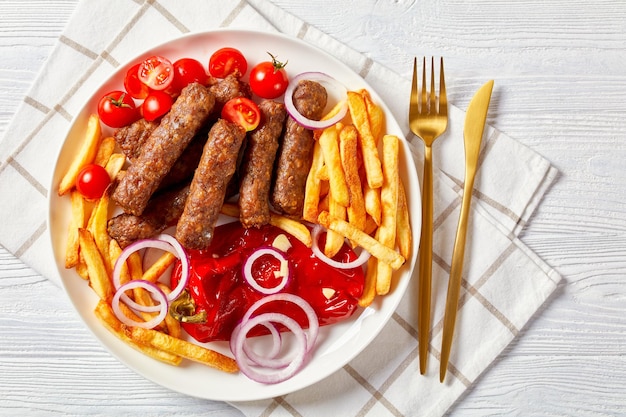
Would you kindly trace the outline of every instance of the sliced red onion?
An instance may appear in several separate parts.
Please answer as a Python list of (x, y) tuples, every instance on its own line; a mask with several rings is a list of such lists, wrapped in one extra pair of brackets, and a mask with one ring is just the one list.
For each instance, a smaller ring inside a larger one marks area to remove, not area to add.
[(366, 263), (371, 255), (369, 252), (362, 248), (362, 249), (358, 257), (354, 260), (350, 262), (340, 262), (326, 256), (321, 249), (318, 242), (319, 236), (324, 230), (322, 225), (316, 224), (311, 232), (312, 238), (312, 250), (319, 259), (331, 266), (338, 269), (350, 269), (359, 267)]
[[(164, 292), (154, 283), (144, 280), (133, 280), (119, 286), (112, 299), (111, 304), (113, 310), (117, 318), (126, 325), (147, 328), (153, 328), (164, 320), (168, 311), (168, 301)], [(152, 319), (146, 322), (142, 321), (136, 321), (126, 316), (121, 309), (120, 305), (122, 296), (124, 296), (125, 291), (139, 287), (144, 288), (152, 294), (157, 300), (159, 304), (155, 306), (160, 313)]]
[[(166, 234), (162, 234), (152, 239), (143, 239), (132, 243), (124, 249), (116, 261), (113, 271), (113, 283), (116, 289), (120, 288), (120, 280), (121, 270), (128, 257), (133, 253), (146, 248), (153, 248), (169, 252), (173, 254), (179, 258), (181, 262), (181, 276), (176, 288), (171, 291), (167, 296), (167, 300), (171, 301), (177, 298), (186, 286), (188, 279), (188, 274), (189, 268), (187, 256), (181, 244), (173, 237)], [(134, 310), (146, 312), (154, 312), (159, 311), (159, 306), (143, 306), (135, 302), (125, 294), (121, 294), (121, 300)]]
[(261, 257), (267, 255), (273, 256), (274, 258), (278, 259), (281, 264), (281, 270), (283, 263), (287, 263), (286, 259), (280, 251), (271, 247), (262, 247), (253, 252), (245, 261), (242, 269), (243, 275), (249, 285), (258, 292), (265, 294), (273, 294), (282, 290), (287, 283), (290, 275), (288, 266), (287, 273), (282, 278), (281, 282), (276, 286), (272, 288), (267, 288), (260, 285), (253, 276), (252, 267), (255, 261)]
[(304, 72), (294, 77), (290, 82), (285, 92), (284, 99), (285, 107), (290, 116), (299, 124), (308, 129), (313, 130), (324, 129), (335, 124), (343, 119), (347, 113), (348, 109), (348, 105), (345, 101), (338, 113), (329, 119), (318, 121), (310, 119), (301, 114), (296, 108), (293, 102), (293, 94), (298, 84), (302, 80), (310, 80), (330, 84), (335, 87), (345, 90), (345, 87), (335, 79), (327, 74), (320, 72)]
[[(295, 320), (283, 314), (277, 313), (265, 313), (252, 318), (243, 324), (239, 330), (235, 335), (235, 340), (233, 344), (233, 353), (241, 371), (244, 374), (249, 378), (260, 383), (270, 384), (282, 382), (288, 379), (300, 370), (304, 363), (307, 355), (307, 339), (304, 331)], [(294, 335), (297, 347), (295, 357), (291, 360), (287, 366), (279, 369), (266, 369), (260, 370), (249, 362), (244, 349), (247, 334), (257, 325), (268, 322), (281, 324), (288, 328)]]

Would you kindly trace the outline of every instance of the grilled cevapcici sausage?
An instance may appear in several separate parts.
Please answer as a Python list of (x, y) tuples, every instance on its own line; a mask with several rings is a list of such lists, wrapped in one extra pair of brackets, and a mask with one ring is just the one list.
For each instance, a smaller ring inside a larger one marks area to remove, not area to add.
[(204, 249), (209, 245), (213, 237), (213, 233), (225, 196), (228, 184), (236, 169), (239, 151), (246, 134), (245, 130), (240, 126), (220, 118), (212, 127), (205, 145), (200, 162), (193, 177), (189, 194), (182, 214), (176, 228), (176, 239), (185, 247), (191, 249)]
[(151, 134), (142, 147), (139, 155), (130, 166), (112, 194), (112, 198), (125, 212), (136, 215), (142, 214), (150, 198), (195, 135), (206, 121), (215, 103), (214, 97), (207, 88), (198, 83), (193, 83), (184, 88), (169, 112), (162, 119), (160, 124)]
[(244, 227), (259, 227), (268, 223), (270, 219), (269, 194), (274, 163), (279, 143), (279, 139), (283, 129), (286, 112), (284, 104), (270, 100), (263, 100), (258, 106), (261, 113), (261, 125), (249, 133), (243, 157), (242, 166), (240, 171), (241, 179), (239, 194), (240, 220)]
[[(314, 141), (313, 132), (298, 124), (292, 117), (288, 117), (285, 123), (285, 132), (279, 149), (274, 183), (271, 195), (271, 203), (275, 209), (289, 216), (300, 218), (302, 214), (306, 180), (311, 165)], [(319, 120), (322, 116), (327, 103), (327, 92), (321, 84), (308, 80), (303, 80), (296, 86), (293, 96), (293, 102), (296, 108), (301, 114), (310, 119)]]

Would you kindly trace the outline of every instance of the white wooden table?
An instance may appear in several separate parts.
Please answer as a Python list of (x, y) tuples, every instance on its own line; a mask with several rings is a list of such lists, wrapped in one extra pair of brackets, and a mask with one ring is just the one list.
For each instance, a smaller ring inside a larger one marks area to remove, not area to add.
[[(305, 1), (275, 0), (277, 4), (347, 44), (408, 77), (413, 55), (444, 55), (450, 102), (465, 109), (477, 84), (492, 77), (497, 84), (488, 122), (547, 157), (560, 171), (559, 178), (522, 234), (522, 240), (562, 275), (565, 281), (535, 318), (488, 371), (452, 409), (450, 415), (594, 415), (626, 415), (626, 3), (622, 0), (564, 2), (556, 0), (490, 1), (433, 0), (416, 2), (399, 0)], [(133, 373), (104, 351), (80, 321), (63, 292), (0, 247), (0, 415), (216, 415), (241, 415), (226, 404), (189, 398), (163, 389)], [(78, 0), (0, 0), (0, 136), (4, 133), (17, 106), (47, 58)]]

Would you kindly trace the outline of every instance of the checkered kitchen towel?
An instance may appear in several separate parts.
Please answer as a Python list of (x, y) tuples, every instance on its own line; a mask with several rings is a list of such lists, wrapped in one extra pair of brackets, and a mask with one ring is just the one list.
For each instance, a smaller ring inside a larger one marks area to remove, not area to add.
[[(233, 403), (248, 416), (387, 415), (441, 416), (479, 376), (510, 342), (555, 289), (560, 279), (559, 275), (528, 249), (517, 237), (556, 175), (555, 169), (538, 154), (489, 126), (486, 131), (473, 203), (455, 348), (452, 352), (450, 374), (445, 384), (439, 384), (437, 370), (446, 287), (463, 183), (462, 110), (451, 105), (448, 131), (438, 142), (437, 154), (433, 283), (433, 335), (429, 375), (420, 377), (417, 367), (415, 289), (411, 287), (387, 326), (369, 347), (350, 363), (322, 382), (283, 397), (250, 403)], [(60, 282), (52, 258), (46, 226), (48, 185), (51, 180), (53, 163), (48, 156), (56, 154), (72, 119), (90, 93), (119, 65), (146, 49), (185, 33), (227, 27), (281, 32), (304, 40), (341, 59), (364, 78), (383, 97), (402, 127), (407, 125), (407, 102), (396, 98), (409, 92), (409, 82), (376, 62), (350, 49), (303, 21), (285, 12), (266, 0), (219, 1), (215, 0), (108, 0), (81, 2), (44, 68), (24, 100), (0, 144), (0, 195), (13, 196), (0, 204), (1, 218), (13, 220), (0, 222), (0, 243), (24, 262), (56, 283)], [(416, 140), (415, 160), (422, 161), (421, 148)]]

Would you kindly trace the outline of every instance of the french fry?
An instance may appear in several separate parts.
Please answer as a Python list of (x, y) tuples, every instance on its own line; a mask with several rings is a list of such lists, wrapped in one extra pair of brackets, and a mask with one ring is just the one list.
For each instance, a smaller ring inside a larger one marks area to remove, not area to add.
[[(392, 249), (395, 247), (396, 235), (398, 188), (398, 183), (399, 179), (398, 170), (399, 140), (396, 136), (386, 134), (383, 138), (383, 164), (384, 182), (381, 190), (382, 222), (377, 232), (378, 236), (378, 241), (382, 244)], [(378, 262), (377, 273), (376, 290), (378, 295), (383, 295), (388, 293), (390, 288), (392, 275), (392, 268), (387, 264)]]
[[(164, 321), (167, 329), (167, 333), (171, 336), (177, 338), (182, 338), (182, 327), (179, 321), (170, 314), (166, 314)], [(164, 293), (167, 297), (171, 293), (171, 289), (166, 285), (160, 282), (156, 284)]]
[(336, 219), (332, 218), (328, 212), (324, 210), (318, 217), (318, 223), (325, 227), (343, 235), (345, 237), (356, 242), (360, 246), (369, 252), (381, 261), (390, 265), (394, 271), (398, 269), (405, 263), (405, 258), (398, 252), (382, 244), (374, 238), (362, 231), (356, 228), (344, 220)]
[(339, 142), (341, 161), (350, 197), (350, 203), (347, 209), (347, 217), (349, 222), (361, 230), (365, 230), (366, 220), (366, 215), (364, 198), (358, 169), (357, 132), (353, 125), (343, 127), (339, 135)]
[(313, 150), (312, 163), (305, 185), (305, 195), (303, 207), (303, 219), (312, 222), (316, 220), (318, 213), (318, 206), (321, 193), (321, 182), (317, 177), (318, 170), (323, 166), (324, 162), (323, 156), (319, 141), (315, 141)]
[[(94, 311), (96, 316), (103, 325), (117, 337), (139, 351), (157, 360), (176, 366), (180, 365), (182, 361), (182, 357), (144, 344), (137, 343), (128, 336), (124, 330), (126, 328), (124, 324), (118, 320), (108, 303), (100, 299)], [(132, 312), (126, 311), (125, 314), (132, 314)], [(134, 318), (135, 320), (139, 320), (139, 318)]]
[(239, 370), (238, 366), (235, 360), (218, 352), (212, 350), (168, 335), (154, 330), (135, 327), (130, 328), (130, 337), (137, 342), (157, 348), (212, 367), (225, 372), (233, 373)]
[(73, 188), (79, 173), (86, 164), (93, 162), (97, 152), (101, 137), (101, 129), (99, 117), (95, 114), (92, 114), (89, 118), (82, 145), (77, 155), (72, 162), (70, 166), (60, 182), (58, 190), (58, 195), (63, 195), (70, 191)]
[(113, 286), (106, 268), (103, 259), (91, 233), (86, 229), (80, 227), (79, 234), (80, 250), (84, 257), (88, 270), (90, 286), (102, 300), (110, 301), (113, 295)]
[(151, 282), (156, 283), (164, 272), (178, 259), (173, 253), (168, 252), (164, 252), (149, 268), (145, 270), (143, 274), (141, 279)]
[(412, 246), (412, 238), (411, 227), (405, 188), (403, 183), (400, 179), (398, 185), (398, 208), (396, 234), (396, 243), (401, 254), (406, 258), (410, 257)]
[(94, 239), (105, 264), (106, 269), (109, 274), (112, 272), (110, 260), (109, 243), (111, 239), (108, 233), (107, 229), (109, 206), (110, 199), (107, 191), (105, 191), (104, 195), (99, 199), (91, 214), (87, 227)]
[(371, 133), (377, 144), (384, 130), (385, 118), (384, 112), (381, 107), (377, 105), (373, 102), (370, 94), (368, 90), (362, 89), (360, 92), (363, 97), (365, 104), (369, 120)]
[[(115, 239), (111, 239), (109, 247), (109, 254), (110, 266), (111, 270), (113, 270), (118, 259), (122, 252), (122, 250), (118, 243)], [(120, 285), (130, 281), (131, 278), (127, 263), (125, 261), (120, 270)]]
[(116, 143), (114, 137), (107, 137), (102, 139), (98, 147), (96, 155), (93, 162), (94, 163), (103, 167), (105, 167), (115, 149)]
[(363, 292), (361, 296), (358, 301), (358, 305), (364, 308), (370, 305), (373, 301), (376, 295), (377, 268), (378, 262), (379, 264), (377, 257), (371, 256), (367, 262), (367, 268), (365, 274), (365, 279)]
[(369, 214), (376, 224), (376, 225), (380, 225), (382, 216), (382, 210), (380, 198), (380, 189), (373, 189), (365, 182), (363, 185), (363, 191), (365, 207), (366, 213)]
[(228, 203), (224, 203), (221, 208), (220, 213), (230, 217), (237, 218), (241, 217), (240, 216), (240, 212), (239, 208), (236, 204)]
[(331, 126), (323, 131), (318, 141), (322, 151), (324, 159), (324, 164), (327, 166), (330, 191), (335, 201), (342, 206), (346, 207), (350, 204), (349, 191), (346, 183), (339, 150), (338, 130), (336, 126)]
[(351, 117), (353, 122), (359, 133), (359, 137), (367, 181), (370, 187), (374, 189), (382, 187), (383, 178), (381, 162), (379, 157), (377, 145), (372, 133), (364, 98), (360, 93), (352, 91), (348, 91), (348, 103)]
[[(332, 258), (339, 252), (345, 241), (344, 236), (331, 230), (327, 230), (324, 249), (324, 253), (327, 257)], [(329, 194), (329, 214), (334, 218), (345, 220), (346, 218), (346, 208), (342, 205), (335, 201), (332, 191)]]
[(119, 153), (112, 153), (105, 166), (105, 169), (109, 175), (112, 181), (117, 177), (118, 174), (122, 169), (126, 160), (126, 155)]
[(65, 268), (69, 269), (75, 267), (79, 262), (79, 242), (78, 229), (85, 227), (85, 203), (84, 199), (80, 193), (76, 191), (72, 191), (70, 195), (71, 199), (71, 214), (70, 224), (68, 228), (68, 237), (66, 245), (65, 264)]
[(277, 214), (271, 212), (270, 217), (270, 222), (273, 226), (277, 227), (293, 236), (305, 245), (305, 246), (310, 248), (312, 245), (312, 239), (311, 234), (308, 228), (303, 224), (299, 222)]

